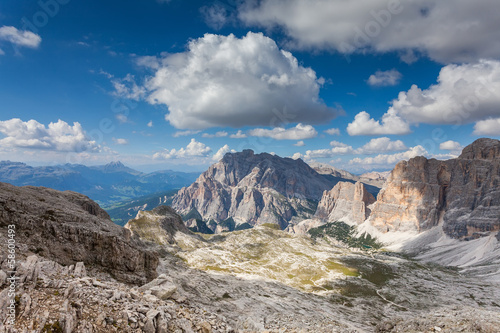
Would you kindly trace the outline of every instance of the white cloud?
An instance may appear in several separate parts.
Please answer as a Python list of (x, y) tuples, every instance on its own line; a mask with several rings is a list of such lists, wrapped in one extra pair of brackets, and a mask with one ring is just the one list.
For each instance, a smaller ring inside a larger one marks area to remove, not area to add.
[(218, 161), (223, 158), (225, 154), (229, 152), (234, 153), (237, 151), (233, 149), (230, 149), (228, 145), (227, 144), (222, 147), (214, 154), (212, 158), (214, 161)]
[(115, 90), (114, 90), (113, 94), (116, 96), (129, 99), (135, 100), (137, 101), (145, 97), (146, 93), (146, 88), (138, 85), (135, 80), (134, 76), (128, 73), (123, 79), (115, 78), (110, 74), (106, 73), (111, 78), (111, 82)]
[(462, 145), (459, 143), (455, 141), (450, 140), (440, 144), (439, 148), (442, 150), (457, 151), (459, 151), (463, 149)]
[(388, 111), (382, 118), (381, 122), (377, 120), (372, 119), (368, 113), (364, 111), (361, 112), (356, 115), (354, 121), (348, 125), (347, 130), (348, 134), (352, 136), (361, 135), (400, 135), (409, 134), (411, 131), (408, 123), (396, 114), (393, 109)]
[(244, 5), (240, 7), (239, 18), (248, 25), (270, 28), (278, 27), (289, 37), (287, 46), (302, 49), (320, 49), (333, 50), (346, 54), (369, 51), (378, 52), (399, 51), (406, 60), (414, 60), (404, 52), (413, 51), (427, 55), (431, 58), (443, 63), (476, 61), (481, 58), (500, 58), (500, 21), (497, 14), (500, 10), (500, 1), (493, 0), (472, 1), (468, 0), (442, 1), (418, 0), (410, 1), (388, 0), (360, 0), (356, 1), (334, 0), (270, 0), (256, 1), (246, 0)]
[(2, 26), (0, 29), (0, 41), (6, 41), (20, 47), (38, 48), (42, 40), (40, 36), (30, 31), (25, 31), (19, 30), (14, 27), (10, 26)]
[(179, 137), (185, 136), (189, 136), (194, 135), (199, 133), (200, 131), (187, 130), (185, 131), (179, 131), (175, 132), (172, 136), (176, 138)]
[(329, 143), (333, 148), (329, 149), (307, 150), (303, 158), (308, 161), (319, 158), (331, 158), (339, 155), (343, 155), (350, 154), (354, 153), (354, 149), (350, 146), (346, 144), (337, 141), (333, 141)]
[(301, 158), (305, 157), (300, 153), (296, 152), (298, 153), (294, 153), (291, 157), (292, 159), (296, 160), (300, 158)]
[(211, 148), (202, 143), (195, 140), (196, 139), (191, 139), (191, 141), (186, 148), (174, 149), (169, 150), (165, 149), (164, 151), (158, 152), (153, 155), (153, 159), (160, 160), (164, 160), (180, 158), (199, 157), (205, 157), (209, 155), (211, 151)]
[(477, 122), (474, 127), (474, 131), (473, 134), (476, 135), (500, 136), (500, 118), (495, 118), (493, 119), (488, 119)]
[(126, 145), (130, 142), (126, 139), (122, 138), (112, 138), (115, 143), (119, 145)]
[(398, 71), (395, 69), (391, 69), (393, 70), (383, 71), (377, 71), (368, 78), (367, 83), (372, 86), (382, 87), (387, 86), (394, 86), (398, 84), (402, 77), (402, 74)]
[(203, 132), (202, 137), (207, 138), (217, 138), (224, 137), (228, 136), (228, 132), (224, 131), (219, 131), (214, 134), (204, 133)]
[(190, 40), (187, 52), (165, 55), (154, 75), (145, 82), (149, 92), (148, 101), (153, 104), (166, 104), (170, 112), (165, 119), (178, 129), (204, 129), (212, 127), (275, 126), (281, 123), (322, 122), (335, 118), (336, 109), (327, 107), (319, 97), (320, 86), (324, 81), (310, 68), (303, 67), (290, 52), (280, 50), (274, 41), (260, 33), (249, 33), (240, 39), (232, 35), (226, 36), (207, 34), (202, 38)]
[(100, 151), (101, 147), (89, 137), (78, 122), (73, 123), (73, 126), (61, 120), (55, 123), (51, 122), (47, 127), (35, 120), (31, 120), (24, 122), (20, 119), (14, 118), (6, 121), (0, 121), (0, 132), (6, 137), (0, 140), (0, 145), (4, 148), (24, 148), (50, 150), (54, 151), (67, 152)]
[(298, 141), (297, 143), (293, 144), (294, 146), (301, 147), (305, 146), (305, 145), (304, 141)]
[(326, 133), (330, 135), (340, 135), (340, 130), (337, 128), (330, 128), (332, 129), (328, 129), (324, 131)]
[(364, 167), (375, 168), (388, 168), (393, 166), (402, 160), (407, 160), (414, 157), (427, 155), (427, 151), (420, 145), (413, 147), (404, 152), (393, 154), (380, 154), (374, 157), (356, 158), (352, 159), (349, 163), (351, 165), (359, 165)]
[(309, 125), (304, 125), (299, 123), (295, 127), (287, 129), (280, 127), (275, 128), (271, 130), (267, 129), (263, 129), (259, 128), (251, 130), (247, 133), (251, 136), (262, 137), (267, 137), (272, 138), (278, 140), (297, 140), (310, 139), (316, 137), (318, 133), (313, 126)]
[(247, 135), (240, 130), (238, 130), (237, 133), (232, 134), (228, 137), (232, 138), (239, 139), (247, 138)]
[(400, 92), (398, 98), (392, 102), (392, 106), (386, 114), (396, 114), (411, 123), (444, 124), (451, 124), (458, 125), (500, 116), (500, 61), (490, 60), (482, 60), (474, 64), (449, 65), (442, 68), (437, 79), (438, 83), (424, 90), (414, 85), (406, 92)]
[(152, 126), (153, 128), (153, 121), (149, 121), (151, 122), (148, 122), (147, 126), (151, 128)]
[(376, 138), (371, 140), (360, 148), (356, 149), (355, 153), (360, 154), (378, 154), (384, 152), (404, 151), (408, 149), (404, 143), (400, 140), (392, 141), (387, 137), (382, 137), (380, 138)]

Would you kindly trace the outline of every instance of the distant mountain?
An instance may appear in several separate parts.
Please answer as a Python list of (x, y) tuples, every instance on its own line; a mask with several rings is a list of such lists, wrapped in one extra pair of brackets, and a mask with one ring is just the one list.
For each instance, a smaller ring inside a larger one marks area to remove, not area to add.
[(173, 207), (183, 215), (199, 216), (205, 221), (209, 222), (209, 228), (231, 231), (241, 225), (255, 225), (265, 223), (274, 223), (285, 229), (292, 220), (299, 220), (310, 217), (314, 214), (318, 202), (326, 190), (330, 190), (337, 182), (318, 173), (300, 159), (283, 158), (265, 153), (257, 154), (250, 150), (246, 150), (240, 153), (227, 153), (220, 162), (213, 165), (197, 179), (195, 183), (188, 187), (180, 190), (173, 200)]
[(104, 206), (138, 197), (180, 188), (190, 184), (200, 175), (197, 173), (187, 173), (168, 170), (155, 172), (146, 174), (128, 167), (119, 162), (114, 162), (100, 166), (88, 166), (77, 164), (69, 164), (53, 166), (32, 167), (20, 162), (2, 161), (0, 165), (0, 181), (9, 183), (18, 186), (24, 186), (28, 185), (49, 187), (58, 190), (70, 190), (84, 194)]
[[(342, 182), (349, 182), (353, 184), (357, 182), (363, 183), (367, 191), (373, 195), (376, 197), (384, 183), (386, 178), (382, 178), (385, 173), (372, 173), (375, 174), (379, 174), (379, 177), (370, 178), (367, 174), (359, 176), (353, 174), (349, 172), (324, 163), (310, 162), (309, 165), (316, 171), (320, 174), (323, 175), (335, 183)], [(390, 174), (389, 170), (386, 174)]]

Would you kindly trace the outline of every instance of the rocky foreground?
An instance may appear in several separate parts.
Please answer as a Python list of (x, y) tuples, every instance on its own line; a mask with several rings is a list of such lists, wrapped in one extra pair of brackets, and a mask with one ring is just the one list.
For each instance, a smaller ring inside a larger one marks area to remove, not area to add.
[[(140, 214), (138, 223), (131, 221), (129, 229), (113, 226), (104, 213), (89, 198), (70, 192), (61, 192), (40, 188), (18, 188), (3, 184), (0, 226), (0, 242), (7, 243), (7, 224), (16, 223), (17, 240), (15, 274), (18, 278), (14, 300), (17, 315), (14, 326), (8, 326), (6, 310), (0, 313), (0, 332), (305, 332), (494, 332), (500, 324), (498, 313), (499, 285), (482, 282), (446, 269), (418, 264), (396, 256), (377, 252), (354, 251), (333, 239), (313, 240), (308, 237), (293, 235), (267, 226), (204, 238), (193, 234), (184, 228), (178, 215), (167, 207)], [(8, 258), (4, 254), (0, 260), (0, 307), (5, 308), (9, 303)], [(154, 273), (149, 273), (151, 278), (138, 279), (145, 271), (145, 261), (135, 260), (127, 265), (116, 258), (127, 258), (129, 253), (140, 258), (156, 258)], [(50, 237), (47, 244), (40, 235)], [(116, 242), (107, 243), (108, 236)], [(50, 209), (55, 213), (42, 214)]]

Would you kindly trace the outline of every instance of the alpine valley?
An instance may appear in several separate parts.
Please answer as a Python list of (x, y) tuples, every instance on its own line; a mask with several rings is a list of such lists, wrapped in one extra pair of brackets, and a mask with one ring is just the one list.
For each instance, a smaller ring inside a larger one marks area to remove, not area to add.
[[(2, 243), (7, 243), (9, 225), (15, 225), (17, 261), (12, 268), (6, 253), (0, 259), (0, 306), (7, 306), (11, 271), (17, 276), (16, 323), (13, 328), (0, 327), (0, 332), (401, 332), (500, 332), (500, 141), (483, 138), (465, 147), (459, 157), (444, 161), (417, 157), (399, 162), (391, 172), (354, 175), (330, 166), (248, 150), (227, 154), (196, 179), (190, 174), (160, 173), (145, 175), (117, 163), (103, 167), (64, 166), (36, 169), (22, 164), (2, 162), (0, 178), (6, 183), (0, 183), (0, 235)], [(134, 183), (134, 196), (105, 210), (92, 200), (110, 203), (94, 191), (101, 178), (87, 176), (89, 171), (101, 175), (107, 194)], [(56, 189), (21, 185), (49, 185), (48, 179), (58, 179)], [(8, 313), (1, 313), (0, 322), (8, 320)], [(74, 186), (77, 180), (86, 184), (80, 188)], [(108, 212), (120, 218), (113, 222)]]

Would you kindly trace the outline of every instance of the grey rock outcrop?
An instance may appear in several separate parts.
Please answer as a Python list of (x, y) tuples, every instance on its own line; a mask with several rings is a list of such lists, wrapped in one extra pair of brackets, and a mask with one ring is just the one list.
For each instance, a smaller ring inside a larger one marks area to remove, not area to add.
[(307, 218), (313, 214), (317, 203), (321, 197), (324, 190), (331, 189), (336, 183), (319, 174), (300, 159), (283, 158), (265, 153), (257, 154), (250, 150), (246, 150), (240, 153), (227, 153), (221, 161), (213, 165), (196, 180), (191, 186), (181, 189), (175, 197), (172, 204), (173, 208), (182, 214), (186, 214), (194, 208), (206, 222), (211, 219), (217, 222), (222, 222), (232, 217), (236, 225), (247, 223), (254, 225), (265, 223), (278, 223), (283, 230), (294, 217)]
[(367, 219), (371, 212), (368, 206), (374, 203), (375, 199), (372, 194), (369, 193), (361, 182), (354, 184), (347, 182), (339, 182), (329, 191), (325, 191), (316, 211), (315, 218), (329, 222), (342, 221), (354, 224), (361, 224)]
[[(142, 241), (136, 237), (132, 237), (129, 231), (114, 224), (110, 219), (107, 213), (86, 196), (73, 192), (67, 191), (63, 192), (41, 187), (16, 187), (10, 184), (0, 183), (0, 230), (14, 223), (16, 232), (16, 243), (21, 245), (30, 251), (67, 266), (80, 262), (102, 269), (110, 273), (119, 280), (130, 283), (141, 284), (156, 277), (156, 268), (158, 264), (158, 255), (146, 249)], [(80, 274), (84, 273), (79, 269)]]
[(441, 224), (445, 233), (453, 238), (462, 239), (468, 239), (480, 237), (489, 233), (500, 230), (500, 141), (491, 139), (480, 139), (465, 148), (458, 158), (445, 161), (441, 161), (419, 157), (398, 163), (387, 181), (385, 186), (378, 196), (369, 219), (371, 223), (383, 232), (395, 230), (404, 231), (424, 231)]
[(184, 224), (181, 217), (170, 206), (160, 206), (150, 211), (139, 211), (135, 219), (130, 220), (125, 226), (125, 228), (131, 231), (133, 235), (137, 235), (143, 240), (149, 241), (161, 245), (173, 244), (175, 233), (179, 231), (185, 233), (191, 233)]

